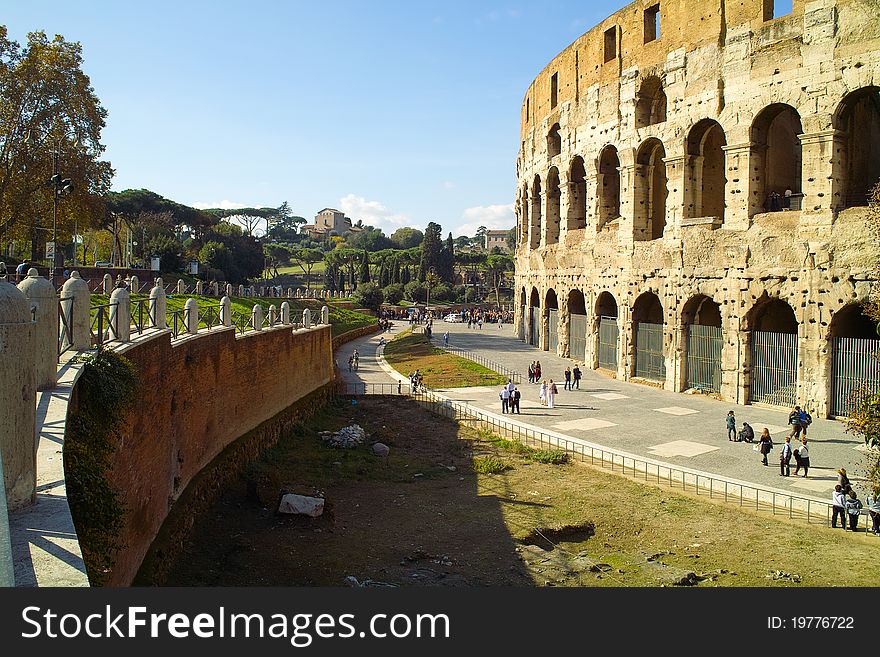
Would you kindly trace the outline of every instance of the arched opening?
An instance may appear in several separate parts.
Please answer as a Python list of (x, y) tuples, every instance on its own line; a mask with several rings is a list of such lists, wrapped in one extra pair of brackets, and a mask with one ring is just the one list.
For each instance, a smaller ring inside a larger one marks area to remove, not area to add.
[(665, 230), (666, 222), (666, 199), (668, 195), (665, 159), (666, 154), (662, 143), (658, 139), (652, 138), (642, 144), (637, 154), (636, 191), (637, 202), (634, 211), (634, 240), (650, 240), (662, 238)]
[(524, 286), (521, 290), (519, 301), (520, 317), (519, 328), (519, 332), (518, 336), (521, 341), (525, 341), (526, 337), (526, 325), (528, 320), (526, 291)]
[(799, 136), (803, 131), (799, 114), (793, 107), (783, 104), (773, 104), (763, 109), (756, 117), (751, 128), (751, 139), (753, 143), (753, 153), (757, 160), (757, 165), (752, 167), (758, 174), (753, 183), (753, 192), (759, 201), (763, 201), (764, 210), (768, 212), (780, 210), (799, 209), (802, 189), (802, 148)]
[(547, 137), (547, 145), (548, 157), (553, 157), (561, 154), (561, 144), (560, 127), (558, 123), (552, 126), (549, 131)]
[(637, 95), (635, 118), (636, 127), (641, 128), (666, 121), (666, 111), (667, 101), (661, 79), (655, 75), (644, 79)]
[(571, 231), (586, 228), (586, 177), (584, 163), (582, 157), (576, 156), (572, 161), (569, 174), (569, 197), (567, 223), (567, 230)]
[(849, 416), (854, 405), (859, 403), (864, 395), (880, 391), (880, 337), (877, 323), (863, 313), (861, 305), (851, 303), (833, 315), (830, 327), (832, 356), (830, 416)]
[(620, 163), (617, 150), (614, 146), (609, 145), (602, 150), (599, 160), (599, 214), (598, 229), (620, 216), (620, 175), (619, 171)]
[(618, 349), (619, 339), (618, 316), (618, 306), (614, 297), (607, 291), (601, 293), (597, 299), (595, 313), (598, 319), (598, 367), (616, 371), (618, 366)]
[(585, 360), (586, 356), (588, 321), (584, 294), (579, 290), (570, 290), (567, 303), (569, 323), (568, 328), (569, 350), (569, 356), (577, 361)]
[(540, 177), (536, 175), (533, 182), (531, 201), (530, 218), (530, 236), (529, 245), (532, 250), (540, 247), (541, 237), (542, 207), (541, 209), (542, 198), (541, 181)]
[(698, 295), (688, 300), (682, 311), (682, 327), (686, 337), (683, 358), (686, 388), (714, 392), (721, 392), (721, 357), (723, 345), (722, 320), (719, 304), (706, 295)]
[(725, 132), (715, 120), (703, 119), (692, 128), (687, 138), (688, 170), (685, 189), (685, 216), (689, 218), (706, 217), (716, 217), (724, 221), (726, 175), (725, 174), (725, 156), (723, 148), (726, 144)]
[(528, 192), (527, 188), (523, 188), (520, 201), (520, 244), (525, 247), (529, 247), (529, 205)]
[(637, 298), (632, 311), (634, 349), (635, 353), (635, 365), (634, 370), (635, 376), (655, 380), (665, 381), (664, 332), (663, 307), (657, 295), (652, 292), (647, 292), (642, 294)]
[(552, 167), (548, 173), (547, 182), (547, 227), (546, 244), (555, 244), (559, 242), (560, 226), (560, 203), (561, 195), (559, 175), (557, 167)]
[(533, 346), (538, 346), (540, 338), (540, 323), (541, 319), (540, 298), (538, 290), (533, 287), (530, 295), (528, 319), (528, 343)]
[(780, 299), (770, 299), (765, 293), (746, 316), (747, 325), (750, 331), (750, 368), (751, 374), (748, 398), (750, 402), (758, 402), (781, 406), (792, 406), (796, 403), (797, 391), (798, 347), (798, 323), (794, 312), (790, 305)]
[(552, 353), (557, 352), (558, 342), (558, 300), (556, 292), (552, 288), (547, 291), (545, 302), (545, 307), (547, 311), (547, 323), (545, 331), (548, 338), (546, 344), (546, 349)]
[(845, 134), (843, 196), (839, 204), (843, 207), (867, 206), (869, 189), (880, 180), (880, 101), (880, 87), (873, 86), (860, 89), (849, 94), (842, 101), (835, 115), (834, 126)]

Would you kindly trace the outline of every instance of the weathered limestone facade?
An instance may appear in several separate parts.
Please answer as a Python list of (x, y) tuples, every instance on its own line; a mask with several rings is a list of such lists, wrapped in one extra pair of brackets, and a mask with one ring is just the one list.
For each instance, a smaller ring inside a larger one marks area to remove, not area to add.
[[(550, 62), (529, 87), (522, 106), (521, 149), (517, 159), (516, 329), (522, 339), (623, 379), (644, 378), (675, 392), (698, 387), (739, 403), (806, 404), (814, 415), (840, 415), (853, 381), (843, 381), (877, 336), (858, 308), (875, 282), (880, 244), (866, 209), (866, 190), (880, 179), (880, 14), (876, 0), (794, 0), (793, 13), (772, 19), (772, 0), (640, 0), (629, 5), (587, 32)], [(868, 366), (860, 378), (880, 382), (876, 366)]]

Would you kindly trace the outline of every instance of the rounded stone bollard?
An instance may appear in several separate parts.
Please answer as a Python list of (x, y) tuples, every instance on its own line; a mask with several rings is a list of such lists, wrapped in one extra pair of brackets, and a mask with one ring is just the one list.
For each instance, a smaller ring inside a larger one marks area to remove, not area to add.
[(203, 295), (204, 288), (203, 283), (202, 281), (197, 281), (196, 283), (195, 290), (195, 294), (198, 295)]
[(67, 321), (67, 326), (62, 343), (62, 349), (69, 346), (78, 351), (91, 349), (90, 308), (91, 303), (88, 285), (81, 277), (78, 271), (73, 271), (68, 280), (64, 283), (61, 294), (61, 307)]
[(112, 276), (108, 273), (106, 273), (103, 278), (103, 293), (106, 295), (110, 295), (114, 288), (114, 284)]
[(323, 325), (329, 325), (329, 306), (325, 305), (321, 307), (320, 322)]
[(292, 288), (287, 288), (286, 291), (286, 298), (292, 298), (293, 294)]
[(228, 298), (229, 297), (233, 296), (233, 287), (231, 284), (227, 283), (225, 287), (225, 294)]
[(190, 298), (185, 303), (184, 308), (184, 312), (186, 328), (188, 333), (193, 334), (198, 333), (199, 327), (199, 307), (197, 299)]
[(27, 277), (18, 284), (18, 288), (28, 299), (35, 325), (33, 332), (35, 363), (35, 381), (38, 390), (53, 388), (57, 382), (58, 347), (59, 333), (58, 298), (53, 286), (47, 279), (40, 277), (37, 268), (29, 268)]
[(219, 285), (217, 281), (212, 281), (211, 284), (211, 292), (212, 296), (219, 296)]
[(238, 288), (238, 296), (240, 297), (244, 297), (245, 295), (245, 289), (243, 285), (239, 285)]
[(262, 330), (263, 318), (263, 307), (259, 304), (254, 304), (252, 311), (252, 324), (254, 330)]
[[(224, 296), (221, 300), (221, 319), (223, 326), (228, 327), (232, 326), (231, 300), (228, 296)], [(227, 289), (232, 286), (227, 285)]]
[(111, 305), (109, 322), (112, 338), (121, 342), (130, 342), (131, 322), (130, 295), (129, 290), (123, 286), (115, 289), (111, 295), (110, 301)]
[(303, 328), (307, 329), (311, 327), (311, 311), (308, 307), (303, 310)]
[(36, 396), (34, 326), (28, 300), (24, 293), (9, 282), (0, 281), (0, 383), (0, 452), (2, 456), (4, 480), (8, 509), (15, 510), (33, 502), (35, 498), (36, 476)]
[(150, 293), (149, 308), (150, 325), (154, 328), (163, 330), (167, 328), (167, 299), (165, 291), (162, 285), (162, 279), (158, 278)]
[(277, 310), (275, 304), (270, 304), (268, 311), (268, 316), (269, 326), (271, 327), (275, 325), (277, 321)]
[(286, 301), (281, 304), (280, 314), (281, 318), (280, 320), (283, 325), (290, 325), (290, 303)]
[(185, 292), (185, 285), (183, 280), (179, 279), (177, 283), (176, 289), (176, 293), (179, 295), (183, 295)]
[(138, 294), (140, 290), (140, 284), (139, 279), (136, 275), (132, 275), (128, 281), (130, 293), (133, 294)]

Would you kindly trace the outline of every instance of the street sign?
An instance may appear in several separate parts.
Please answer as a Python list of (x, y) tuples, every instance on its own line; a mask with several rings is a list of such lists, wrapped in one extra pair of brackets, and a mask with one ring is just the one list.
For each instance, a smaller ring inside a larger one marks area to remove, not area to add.
[(55, 255), (55, 241), (47, 241), (46, 244), (46, 259), (54, 259)]

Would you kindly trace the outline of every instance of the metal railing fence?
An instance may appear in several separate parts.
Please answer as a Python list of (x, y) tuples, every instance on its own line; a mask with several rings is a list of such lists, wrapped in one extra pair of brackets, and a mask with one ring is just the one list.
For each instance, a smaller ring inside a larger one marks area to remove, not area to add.
[(74, 297), (60, 297), (58, 303), (59, 328), (58, 343), (58, 357), (73, 348), (73, 337), (71, 324), (73, 313)]
[(100, 347), (104, 344), (113, 340), (116, 336), (115, 327), (112, 326), (111, 311), (118, 303), (106, 303), (90, 307), (93, 314), (90, 324), (91, 340), (93, 346)]
[[(517, 384), (521, 383), (521, 377), (520, 373), (473, 352), (459, 348), (453, 345), (443, 345), (442, 342), (434, 345), (461, 357), (468, 359), (511, 379), (513, 383)], [(432, 335), (432, 340), (436, 336)]]

